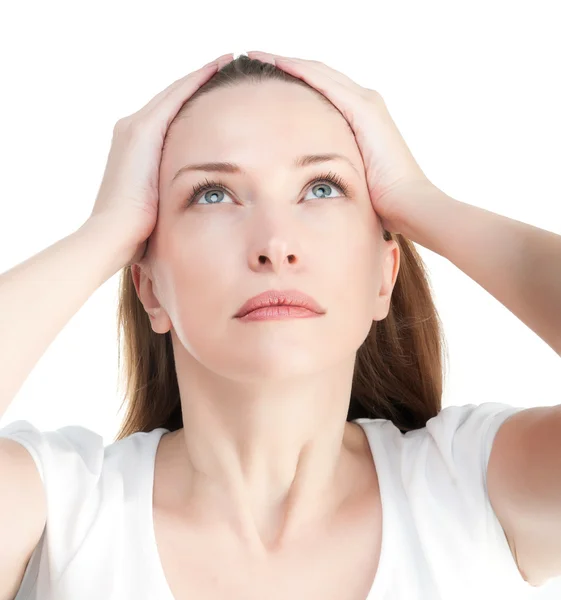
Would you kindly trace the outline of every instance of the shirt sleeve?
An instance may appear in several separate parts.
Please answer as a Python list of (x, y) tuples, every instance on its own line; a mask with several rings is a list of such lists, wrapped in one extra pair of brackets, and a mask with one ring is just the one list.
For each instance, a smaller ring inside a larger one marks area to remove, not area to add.
[[(84, 518), (86, 506), (92, 507), (97, 501), (98, 484), (104, 461), (104, 442), (102, 436), (82, 426), (67, 426), (51, 431), (40, 431), (30, 421), (18, 420), (0, 429), (0, 437), (14, 440), (26, 448), (34, 460), (45, 489), (47, 505), (47, 522), (41, 545), (37, 548), (32, 559), (34, 567), (41, 568), (44, 577), (54, 580), (60, 577), (75, 553), (87, 531), (89, 520)], [(29, 585), (24, 579), (22, 584)]]
[(504, 532), (490, 502), (487, 486), (487, 468), (494, 440), (501, 425), (511, 416), (525, 409), (498, 402), (486, 402), (478, 405), (448, 406), (426, 423), (428, 442), (426, 453), (428, 479), (444, 491), (441, 501), (446, 502), (446, 491), (450, 489), (449, 506), (440, 512), (444, 517), (442, 522), (446, 529), (448, 515), (458, 523), (456, 530), (452, 525), (447, 532), (457, 535), (457, 541), (465, 540), (464, 549), (476, 557), (482, 568), (481, 574), (486, 573), (490, 583), (498, 584), (504, 593), (506, 584), (511, 584), (513, 591), (525, 591), (534, 589), (523, 578), (513, 557)]

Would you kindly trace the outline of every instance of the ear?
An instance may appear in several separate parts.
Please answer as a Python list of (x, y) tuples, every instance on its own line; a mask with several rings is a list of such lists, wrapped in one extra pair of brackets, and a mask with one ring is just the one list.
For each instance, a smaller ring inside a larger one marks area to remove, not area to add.
[(134, 286), (138, 297), (150, 319), (152, 328), (155, 333), (167, 333), (171, 328), (171, 321), (167, 313), (160, 303), (154, 291), (153, 284), (153, 278), (148, 267), (141, 264), (136, 263), (131, 266), (131, 274)]
[(376, 313), (374, 320), (382, 320), (387, 317), (391, 302), (391, 298), (399, 270), (400, 264), (400, 251), (398, 243), (394, 240), (383, 240), (383, 250), (381, 260), (381, 285), (376, 305), (377, 307)]

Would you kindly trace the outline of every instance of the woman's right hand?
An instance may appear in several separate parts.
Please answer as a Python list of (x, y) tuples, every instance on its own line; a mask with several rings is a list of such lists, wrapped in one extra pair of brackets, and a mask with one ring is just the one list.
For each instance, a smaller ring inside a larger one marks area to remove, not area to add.
[(94, 221), (99, 222), (98, 216), (105, 223), (111, 225), (111, 231), (119, 236), (119, 247), (127, 258), (126, 266), (140, 261), (145, 253), (148, 239), (154, 229), (157, 219), (159, 200), (159, 173), (163, 143), (169, 126), (185, 102), (222, 67), (233, 60), (233, 53), (228, 53), (171, 84), (137, 112), (120, 119), (114, 126), (112, 142), (104, 175), (89, 221), (95, 217)]

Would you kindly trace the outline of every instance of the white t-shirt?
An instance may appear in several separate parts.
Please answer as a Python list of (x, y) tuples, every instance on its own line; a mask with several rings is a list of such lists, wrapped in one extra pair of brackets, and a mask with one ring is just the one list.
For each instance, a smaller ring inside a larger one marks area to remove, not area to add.
[[(525, 598), (536, 589), (525, 582), (518, 570), (503, 531), (489, 501), (486, 485), (486, 472), (492, 443), (500, 425), (511, 415), (524, 409), (489, 401), (480, 405), (447, 406), (423, 428), (402, 434), (392, 422), (384, 419), (355, 419), (368, 436), (379, 479), (383, 518), (382, 546), (378, 570), (367, 600), (439, 600)], [(20, 420), (0, 429), (0, 437), (11, 438), (27, 448), (37, 465), (47, 493), (47, 521), (43, 535), (29, 563), (16, 600), (174, 600), (163, 571), (154, 536), (152, 509), (154, 459), (161, 436), (169, 430), (162, 428), (134, 434), (104, 447), (102, 436), (82, 426), (66, 426), (53, 431), (39, 431), (29, 421)]]

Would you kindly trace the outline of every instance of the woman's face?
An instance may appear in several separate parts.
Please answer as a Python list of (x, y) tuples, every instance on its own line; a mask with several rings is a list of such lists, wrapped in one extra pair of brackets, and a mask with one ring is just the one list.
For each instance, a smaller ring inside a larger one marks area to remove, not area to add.
[[(142, 276), (135, 271), (135, 286), (146, 310), (154, 315), (151, 320), (154, 331), (164, 333), (171, 330), (175, 353), (184, 352), (216, 374), (233, 379), (259, 381), (319, 372), (353, 356), (371, 329), (372, 321), (385, 319), (399, 262), (396, 242), (383, 241), (381, 225), (369, 198), (361, 155), (349, 125), (339, 112), (322, 101), (315, 92), (294, 84), (272, 81), (217, 89), (198, 98), (171, 129), (161, 163), (159, 215), (142, 266)], [(314, 297), (326, 313), (316, 318), (243, 322), (233, 316), (247, 299), (268, 289), (299, 289)], [(213, 162), (236, 163), (245, 173), (186, 171), (173, 179), (178, 170), (185, 166)], [(336, 153), (348, 158), (295, 168), (294, 161), (303, 155)], [(187, 205), (193, 187), (207, 179), (220, 181), (227, 190), (213, 187), (198, 193), (191, 204)], [(311, 180), (330, 171), (349, 185), (348, 195), (335, 183)]]

